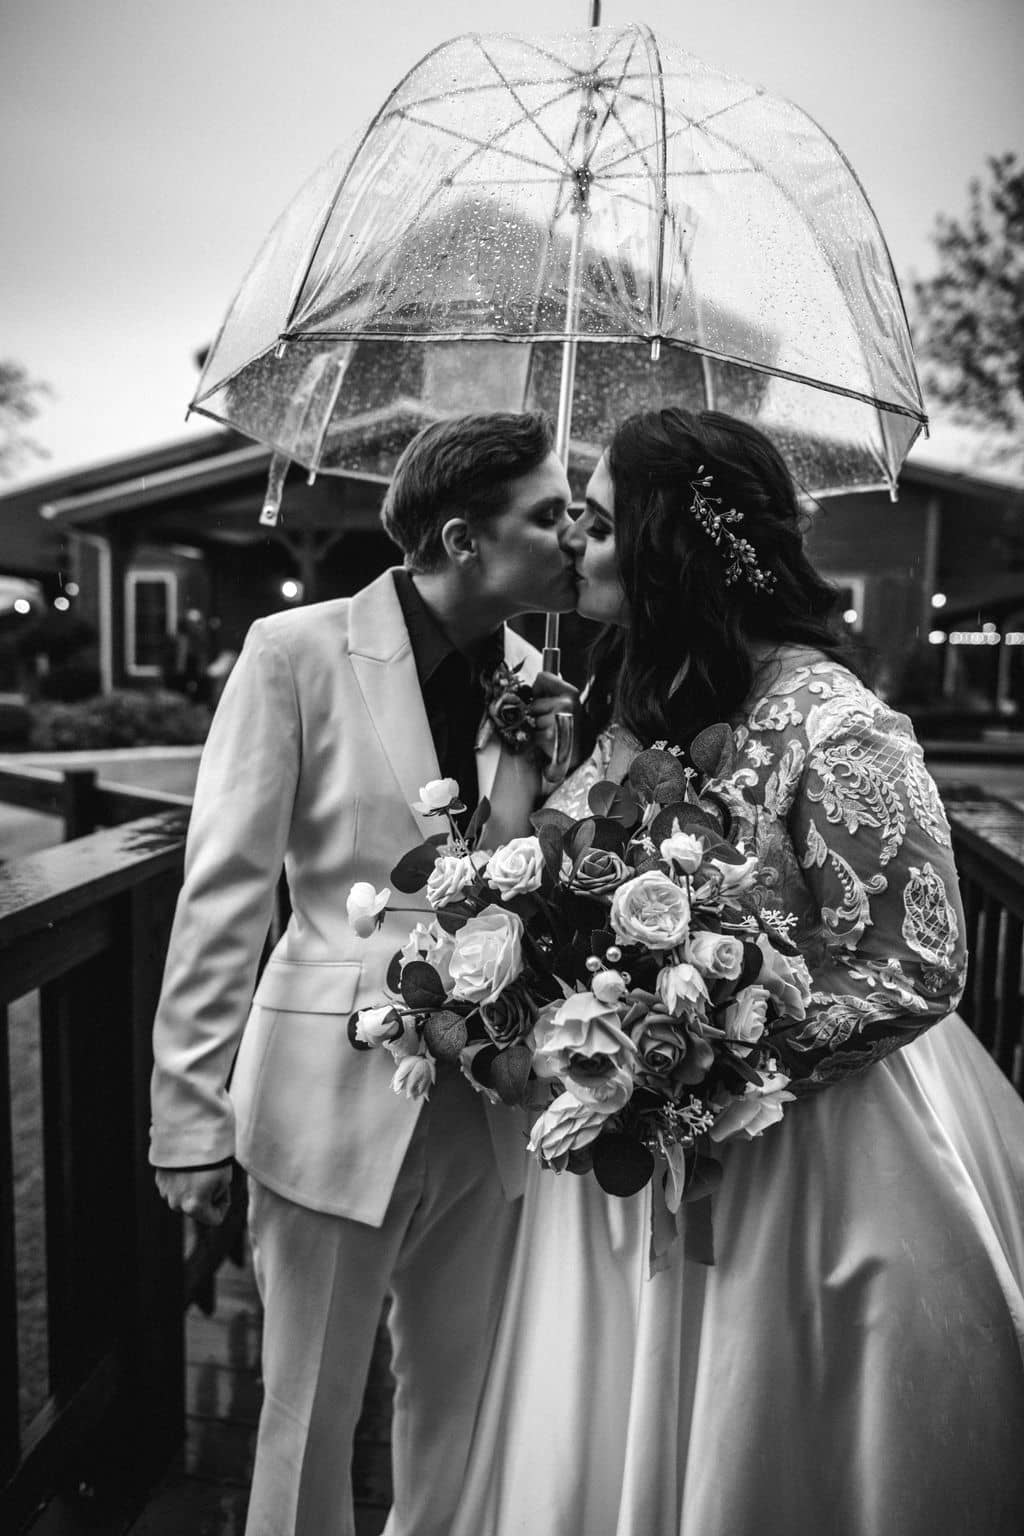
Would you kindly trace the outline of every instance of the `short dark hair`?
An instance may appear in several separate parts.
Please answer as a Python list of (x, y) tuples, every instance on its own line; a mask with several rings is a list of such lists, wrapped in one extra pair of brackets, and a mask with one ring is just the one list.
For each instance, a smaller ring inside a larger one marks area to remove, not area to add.
[(500, 514), (507, 504), (506, 485), (539, 467), (553, 449), (551, 421), (542, 413), (493, 413), (469, 414), (436, 422), (423, 429), (405, 448), (398, 462), (380, 514), (386, 532), (404, 553), (407, 567), (423, 573), (442, 568), (445, 557), (440, 531), (452, 515), (465, 517), (471, 524)]
[[(752, 642), (809, 646), (860, 674), (859, 664), (838, 625), (839, 592), (812, 567), (804, 548), (805, 521), (788, 468), (774, 444), (752, 425), (719, 412), (668, 408), (639, 413), (621, 422), (608, 449), (608, 465), (614, 489), (616, 555), (630, 616), (618, 701), (619, 716), (643, 740), (670, 738), (683, 744), (704, 725), (738, 716), (755, 686), (757, 669)], [(773, 577), (773, 587), (760, 590), (742, 579), (729, 584), (722, 551), (696, 524), (690, 510), (695, 479), (710, 474), (724, 505), (743, 513), (742, 535), (752, 544), (759, 566)]]

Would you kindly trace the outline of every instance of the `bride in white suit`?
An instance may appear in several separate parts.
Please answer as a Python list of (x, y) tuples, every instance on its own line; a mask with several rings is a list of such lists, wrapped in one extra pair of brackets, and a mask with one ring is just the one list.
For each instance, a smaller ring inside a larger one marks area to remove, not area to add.
[[(218, 707), (199, 772), (181, 891), (155, 1026), (151, 1160), (170, 1205), (209, 1221), (223, 1215), (234, 1156), (250, 1174), (250, 1225), (264, 1311), (264, 1394), (247, 1536), (352, 1536), (351, 1442), (384, 1293), (392, 1290), (394, 1502), (388, 1536), (446, 1536), (457, 1497), (514, 1233), (525, 1170), (523, 1130), (512, 1113), (492, 1111), (453, 1070), (441, 1071), (428, 1102), (394, 1096), (384, 1054), (353, 1051), (345, 1028), (352, 1011), (380, 995), (388, 962), (413, 921), (397, 913), (369, 941), (354, 937), (346, 921), (346, 892), (357, 878), (383, 888), (398, 857), (435, 828), (412, 808), (428, 780), (455, 775), (467, 799), (491, 792), (500, 834), (505, 783), (520, 791), (525, 767), (491, 739), (475, 752), (482, 702), (477, 673), (488, 657), (538, 672), (538, 654), (503, 625), (518, 612), (575, 606), (567, 481), (543, 417), (490, 414), (427, 427), (403, 454), (383, 510), (386, 529), (405, 552), (405, 571), (389, 571), (355, 596), (278, 614), (254, 623)], [(294, 911), (253, 995), (256, 970), (283, 864)], [(552, 712), (572, 705), (560, 680), (540, 679), (539, 729), (549, 735)]]

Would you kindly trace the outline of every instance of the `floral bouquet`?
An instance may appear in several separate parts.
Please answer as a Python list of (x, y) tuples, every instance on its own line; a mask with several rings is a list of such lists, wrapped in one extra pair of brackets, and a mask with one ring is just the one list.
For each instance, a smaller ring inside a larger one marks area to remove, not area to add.
[[(396, 1058), (395, 1090), (414, 1096), (430, 1090), (438, 1059), (457, 1063), (473, 1085), (495, 1101), (528, 1108), (534, 1116), (529, 1148), (546, 1168), (593, 1173), (606, 1192), (631, 1195), (660, 1172), (668, 1210), (713, 1189), (719, 1170), (712, 1148), (732, 1136), (755, 1136), (781, 1118), (791, 1095), (778, 1051), (790, 1026), (805, 1017), (811, 978), (790, 937), (795, 919), (773, 907), (757, 860), (730, 831), (739, 802), (723, 778), (709, 777), (700, 793), (676, 752), (658, 746), (635, 757), (624, 785), (601, 781), (589, 791), (589, 813), (578, 820), (547, 807), (533, 816), (534, 832), (486, 852), (479, 844), (489, 810), (484, 800), (463, 834), (456, 825), (462, 810), (454, 780), (425, 785), (417, 810), (446, 819), (449, 827), (406, 855), (393, 870), (392, 883), (402, 893), (424, 890), (434, 917), (418, 922), (389, 968), (387, 986), (393, 1000), (353, 1016), (349, 1037), (357, 1048), (385, 1047)], [(349, 896), (349, 919), (366, 935), (381, 921), (391, 894), (360, 883)]]

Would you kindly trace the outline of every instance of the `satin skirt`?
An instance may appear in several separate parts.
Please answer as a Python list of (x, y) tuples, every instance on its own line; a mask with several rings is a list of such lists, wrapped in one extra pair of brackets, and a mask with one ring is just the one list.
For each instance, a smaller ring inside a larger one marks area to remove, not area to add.
[(1024, 1529), (1024, 1104), (958, 1016), (951, 1016), (903, 1049), (851, 1079), (790, 1106), (786, 1119), (756, 1140), (723, 1148), (724, 1179), (712, 1205), (716, 1263), (707, 1268), (678, 1253), (672, 1266), (648, 1279), (650, 1192), (623, 1201), (604, 1195), (592, 1178), (530, 1171), (516, 1253), (453, 1536), (842, 1536), (1020, 1536)]

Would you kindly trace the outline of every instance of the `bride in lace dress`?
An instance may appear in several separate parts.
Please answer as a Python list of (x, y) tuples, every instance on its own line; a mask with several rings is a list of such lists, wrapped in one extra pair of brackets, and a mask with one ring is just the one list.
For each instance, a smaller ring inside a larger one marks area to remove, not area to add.
[(640, 742), (690, 740), (699, 727), (728, 718), (738, 754), (728, 783), (775, 903), (798, 916), (798, 940), (813, 976), (812, 1006), (788, 1041), (784, 1066), (798, 1100), (759, 1138), (720, 1146), (725, 1176), (712, 1201), (714, 1265), (689, 1257), (684, 1234), (669, 1267), (649, 1276), (650, 1188), (626, 1200), (605, 1195), (593, 1179), (531, 1168), (516, 1255), (454, 1536), (1021, 1536), (1024, 1521), (1024, 1105), (954, 1010), (965, 976), (962, 916), (946, 818), (910, 727), (851, 672), (826, 621), (831, 595), (804, 557), (794, 492), (781, 460), (762, 436), (725, 416), (662, 410), (624, 422), (592, 479), (577, 538), (581, 614), (625, 627), (616, 725), (550, 802), (579, 815), (597, 778), (622, 778)]

